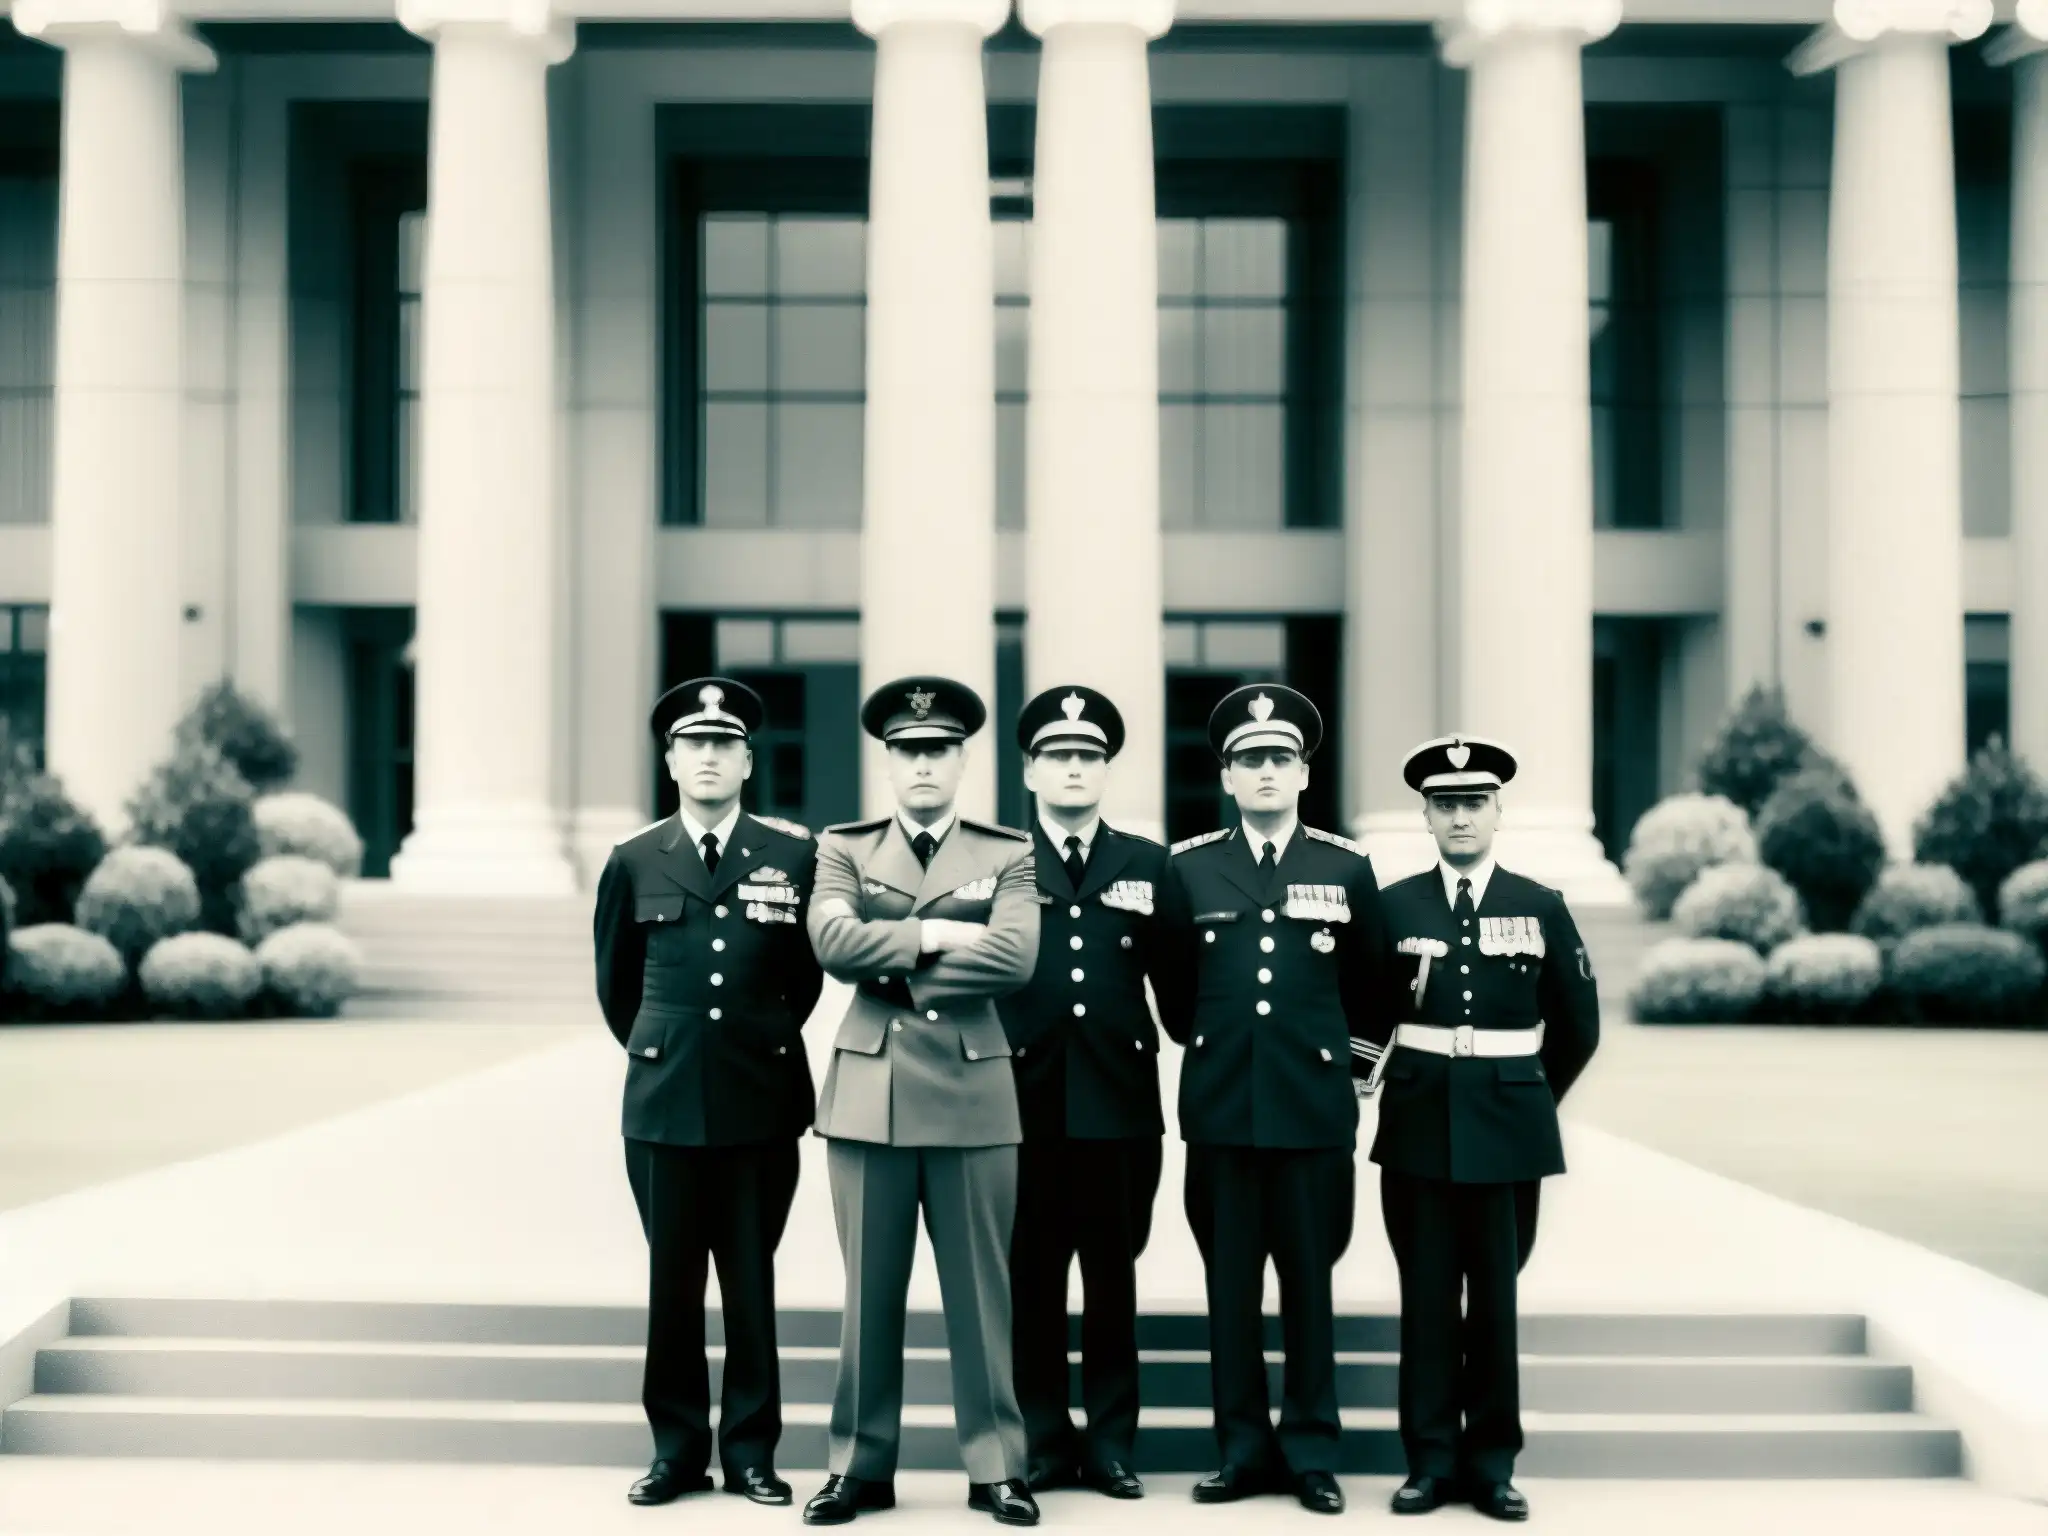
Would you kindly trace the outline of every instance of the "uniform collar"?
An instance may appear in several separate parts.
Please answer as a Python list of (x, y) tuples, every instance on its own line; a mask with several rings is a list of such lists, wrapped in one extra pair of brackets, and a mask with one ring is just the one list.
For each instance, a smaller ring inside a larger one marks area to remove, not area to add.
[(1286, 851), (1300, 825), (1298, 816), (1291, 819), (1282, 830), (1274, 834), (1264, 834), (1254, 831), (1247, 822), (1240, 823), (1242, 832), (1255, 863), (1260, 857), (1263, 843), (1269, 841), (1274, 845), (1274, 858), (1276, 864), (1285, 857)]
[(937, 822), (928, 827), (920, 825), (904, 811), (899, 810), (898, 819), (906, 839), (913, 842), (919, 833), (928, 833), (936, 843), (943, 842), (956, 818), (956, 812), (950, 811)]
[(1084, 861), (1091, 852), (1093, 843), (1102, 826), (1102, 820), (1099, 814), (1091, 818), (1087, 824), (1072, 833), (1041, 813), (1039, 819), (1041, 830), (1057, 852), (1064, 856), (1067, 837), (1078, 837)]
[(1471, 880), (1472, 897), (1475, 908), (1484, 901), (1486, 891), (1496, 867), (1495, 858), (1490, 854), (1464, 874), (1440, 859), (1439, 869), (1448, 904), (1455, 906), (1458, 882), (1462, 877)]
[(740, 806), (736, 803), (732, 809), (715, 828), (703, 826), (685, 809), (679, 810), (679, 816), (691, 844), (701, 853), (703, 838), (708, 834), (714, 837), (716, 847), (721, 857), (742, 813)]

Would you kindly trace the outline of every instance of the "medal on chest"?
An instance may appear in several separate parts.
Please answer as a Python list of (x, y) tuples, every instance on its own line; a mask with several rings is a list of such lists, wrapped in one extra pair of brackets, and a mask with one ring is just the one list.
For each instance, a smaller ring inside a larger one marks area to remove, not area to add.
[(1289, 918), (1326, 923), (1349, 923), (1348, 892), (1340, 885), (1306, 884), (1288, 884), (1283, 914)]
[(1545, 952), (1544, 938), (1540, 920), (1530, 916), (1511, 917), (1480, 917), (1479, 947), (1482, 954), (1502, 956), (1526, 956), (1541, 958)]

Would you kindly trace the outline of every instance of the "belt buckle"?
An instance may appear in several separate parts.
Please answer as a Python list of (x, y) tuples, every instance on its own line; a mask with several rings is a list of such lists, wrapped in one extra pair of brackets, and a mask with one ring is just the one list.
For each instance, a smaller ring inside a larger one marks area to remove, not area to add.
[(1473, 1057), (1475, 1046), (1474, 1027), (1469, 1025), (1460, 1025), (1454, 1029), (1453, 1052), (1454, 1057)]

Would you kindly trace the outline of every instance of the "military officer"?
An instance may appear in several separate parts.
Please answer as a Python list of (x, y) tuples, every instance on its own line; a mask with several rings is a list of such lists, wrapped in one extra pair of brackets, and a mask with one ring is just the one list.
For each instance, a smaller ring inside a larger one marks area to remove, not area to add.
[(650, 1248), (649, 1320), (643, 1398), (655, 1442), (653, 1466), (628, 1494), (635, 1504), (659, 1504), (712, 1487), (707, 1468), (711, 1448), (704, 1298), (708, 1259), (716, 1263), (723, 1313), (725, 1350), (718, 1443), (726, 1490), (765, 1504), (790, 1504), (791, 1490), (772, 1469), (781, 1426), (773, 1260), (798, 1182), (800, 1137), (812, 1118), (813, 1090), (801, 1032), (823, 985), (804, 927), (817, 847), (804, 827), (741, 811), (741, 787), (752, 771), (750, 740), (765, 716), (761, 698), (733, 679), (709, 676), (664, 693), (650, 721), (681, 795), (680, 812), (624, 840), (612, 852), (599, 882), (594, 919), (597, 993), (606, 1021), (628, 1053), (623, 1125), (628, 1172)]
[(1565, 1171), (1556, 1106), (1590, 1060), (1598, 1041), (1598, 998), (1586, 952), (1561, 894), (1497, 865), (1491, 850), (1501, 815), (1499, 792), (1515, 776), (1516, 759), (1498, 743), (1455, 735), (1423, 744), (1406, 759), (1405, 779), (1420, 795), (1441, 857), (1437, 867), (1389, 886), (1383, 897), (1398, 956), (1398, 1027), (1367, 1045), (1376, 1085), (1384, 1078), (1372, 1159), (1380, 1165), (1383, 1216), (1402, 1279), (1399, 1421), (1409, 1477), (1393, 1499), (1396, 1514), (1422, 1514), (1460, 1497), (1496, 1520), (1525, 1520), (1529, 1505), (1510, 1479), (1522, 1443), (1518, 1398), (1517, 1276), (1534, 1240), (1538, 1180)]
[[(1111, 764), (1124, 743), (1125, 723), (1113, 702), (1095, 689), (1066, 684), (1037, 694), (1021, 711), (1015, 730), (1038, 811), (1032, 835), (1041, 931), (1037, 968), (1029, 985), (998, 1004), (1012, 1047), (1022, 1122), (1016, 1226), (1011, 1245), (1015, 1379), (1031, 1452), (1026, 1479), (1034, 1490), (1080, 1483), (1115, 1498), (1140, 1498), (1144, 1487), (1132, 1470), (1139, 1404), (1135, 1263), (1147, 1244), (1161, 1167), (1162, 1120), (1157, 1069), (1159, 1037), (1146, 994), (1146, 978), (1163, 964), (1155, 908), (1168, 854), (1161, 844), (1107, 825), (1099, 811)], [(1085, 1438), (1076, 1434), (1069, 1412), (1067, 1281), (1077, 1253), (1083, 1276), (1082, 1395), (1088, 1421)]]
[[(1193, 1489), (1200, 1502), (1227, 1502), (1257, 1493), (1291, 1489), (1309, 1510), (1335, 1515), (1345, 1504), (1336, 1476), (1340, 1430), (1335, 1371), (1332, 1271), (1351, 1236), (1357, 1108), (1353, 1041), (1366, 1036), (1385, 1000), (1388, 959), (1379, 895), (1370, 860), (1354, 843), (1298, 821), (1298, 804), (1323, 727), (1313, 702), (1283, 685), (1254, 685), (1234, 690), (1217, 705), (1208, 727), (1240, 823), (1173, 846), (1161, 908), (1180, 960), (1167, 967), (1159, 1001), (1166, 1031), (1184, 1046), (1178, 1113), (1187, 1150), (1186, 1211), (1205, 1263), (1210, 1322), (1213, 1398), (1222, 1468)], [(1279, 1276), (1286, 1378), (1277, 1434), (1269, 1415), (1262, 1321), (1263, 1271), (1270, 1255)]]
[(862, 706), (862, 726), (885, 743), (898, 809), (891, 816), (830, 828), (821, 841), (809, 934), (826, 972), (858, 989), (838, 1030), (816, 1120), (824, 1138), (848, 1286), (824, 1486), (803, 1511), (808, 1524), (838, 1524), (893, 1504), (901, 1415), (905, 1306), (921, 1206), (943, 1291), (957, 1433), (970, 1484), (969, 1505), (1008, 1525), (1035, 1525), (1040, 1514), (1025, 1483), (1026, 1439), (1011, 1377), (1008, 1249), (1015, 1209), (1020, 1121), (1009, 1044), (993, 1000), (1030, 980), (1040, 927), (1028, 835), (959, 816), (954, 804), (968, 740), (986, 721), (986, 707), (970, 688), (942, 677), (909, 677), (878, 689)]

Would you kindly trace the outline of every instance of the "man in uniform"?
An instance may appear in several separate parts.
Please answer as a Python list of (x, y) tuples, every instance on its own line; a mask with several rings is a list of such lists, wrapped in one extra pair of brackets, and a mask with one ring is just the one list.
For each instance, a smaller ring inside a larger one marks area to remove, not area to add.
[(1440, 854), (1439, 866), (1388, 887), (1384, 902), (1399, 958), (1398, 1027), (1367, 1050), (1385, 1082), (1372, 1157), (1380, 1165), (1383, 1218), (1402, 1276), (1399, 1422), (1409, 1476), (1391, 1506), (1398, 1514), (1421, 1514), (1461, 1497), (1491, 1519), (1524, 1521), (1529, 1505), (1510, 1479), (1522, 1442), (1518, 1397), (1517, 1277), (1533, 1246), (1539, 1179), (1565, 1171), (1556, 1106), (1592, 1057), (1598, 1041), (1598, 998), (1586, 952), (1561, 894), (1496, 865), (1491, 850), (1500, 817), (1499, 791), (1516, 774), (1515, 758), (1495, 742), (1456, 736), (1428, 742), (1409, 755), (1403, 776), (1420, 793)]
[(858, 988), (838, 1031), (816, 1119), (827, 1153), (847, 1289), (825, 1485), (803, 1511), (808, 1524), (844, 1524), (863, 1511), (892, 1507), (900, 1432), (906, 1299), (921, 1205), (943, 1292), (957, 1432), (970, 1484), (969, 1505), (1006, 1524), (1035, 1525), (1039, 1512), (1025, 1484), (1025, 1439), (1011, 1375), (1008, 1252), (1016, 1201), (1019, 1118), (1010, 1047), (992, 999), (1029, 981), (1038, 951), (1039, 920), (1027, 834), (959, 817), (954, 806), (967, 741), (986, 720), (985, 706), (969, 688), (945, 678), (912, 676), (881, 687), (862, 707), (863, 728), (886, 743), (897, 813), (829, 829), (821, 842), (809, 933), (826, 972)]
[[(1357, 1050), (1387, 998), (1388, 957), (1377, 884), (1367, 855), (1347, 839), (1299, 823), (1298, 804), (1323, 727), (1309, 699), (1280, 685), (1252, 685), (1227, 694), (1211, 716), (1208, 730), (1241, 823), (1173, 846), (1161, 909), (1179, 959), (1165, 969), (1160, 1011), (1168, 1033), (1184, 1046), (1178, 1115), (1187, 1149), (1186, 1210), (1205, 1265), (1210, 1318), (1212, 1385), (1222, 1468), (1193, 1489), (1198, 1502), (1223, 1502), (1288, 1488), (1313, 1512), (1336, 1514), (1345, 1506), (1336, 1477), (1340, 1432), (1335, 1365), (1332, 1272), (1351, 1236), (1358, 1109), (1353, 1083)], [(1286, 1365), (1278, 1434), (1270, 1420), (1261, 1310), (1267, 1257), (1278, 1271)]]
[(793, 1494), (772, 1468), (781, 1425), (773, 1260), (798, 1182), (800, 1137), (812, 1118), (813, 1090), (801, 1032), (823, 985), (804, 927), (817, 849), (804, 827), (741, 811), (741, 787), (753, 770), (749, 739), (765, 717), (761, 699), (738, 681), (698, 678), (662, 695), (650, 722), (681, 795), (680, 812), (619, 843), (602, 872), (594, 915), (597, 993), (607, 1024), (629, 1054), (623, 1125), (628, 1173), (650, 1248), (649, 1320), (643, 1396), (654, 1440), (653, 1466), (628, 1494), (634, 1504), (659, 1504), (712, 1487), (704, 1299), (708, 1258), (717, 1263), (725, 1346), (718, 1441), (725, 1489), (764, 1504), (789, 1504)]
[[(1162, 1122), (1157, 1067), (1159, 1038), (1144, 988), (1163, 961), (1154, 911), (1167, 856), (1162, 844), (1108, 826), (1099, 815), (1110, 764), (1124, 743), (1125, 725), (1113, 702), (1093, 689), (1070, 684), (1041, 692), (1020, 713), (1016, 733), (1038, 811), (1033, 837), (1041, 932), (1038, 963), (1030, 985), (998, 1005), (1012, 1046), (1022, 1121), (1016, 1225), (1011, 1245), (1015, 1379), (1030, 1448), (1027, 1480), (1034, 1491), (1079, 1483), (1116, 1498), (1140, 1498), (1144, 1487), (1131, 1468), (1140, 1402), (1134, 1263), (1147, 1244), (1161, 1167)], [(1078, 1252), (1084, 1287), (1082, 1395), (1088, 1421), (1085, 1439), (1076, 1434), (1069, 1411), (1067, 1279)]]

